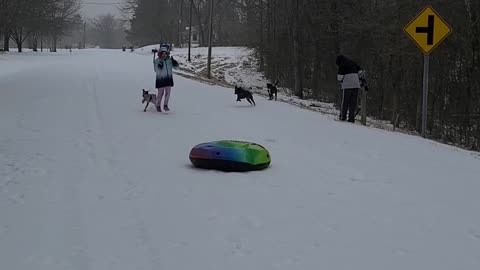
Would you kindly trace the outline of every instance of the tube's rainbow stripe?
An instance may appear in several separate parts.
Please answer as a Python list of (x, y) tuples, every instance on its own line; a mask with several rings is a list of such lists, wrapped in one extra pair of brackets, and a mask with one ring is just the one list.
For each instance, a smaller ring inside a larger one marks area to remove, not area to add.
[(192, 149), (190, 153), (190, 159), (195, 166), (206, 168), (218, 169), (222, 170), (222, 167), (228, 167), (226, 170), (230, 171), (239, 169), (241, 171), (262, 169), (268, 167), (271, 161), (269, 152), (262, 146), (255, 143), (240, 141), (226, 140), (199, 144)]

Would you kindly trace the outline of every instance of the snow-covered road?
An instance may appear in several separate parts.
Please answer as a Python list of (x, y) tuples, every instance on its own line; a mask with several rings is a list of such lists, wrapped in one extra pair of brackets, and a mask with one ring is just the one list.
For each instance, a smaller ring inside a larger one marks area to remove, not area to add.
[[(168, 114), (158, 113), (151, 107), (144, 113), (141, 102), (141, 88), (153, 88), (152, 56), (105, 50), (87, 50), (55, 55), (5, 55), (0, 58), (0, 270), (98, 270), (189, 269), (216, 270), (277, 269), (382, 270), (429, 269), (433, 270), (480, 269), (480, 159), (479, 155), (419, 138), (335, 121), (320, 114), (256, 96), (257, 107), (251, 107), (246, 101), (236, 102), (232, 89), (208, 85), (176, 76)], [(272, 166), (264, 171), (245, 173), (225, 173), (192, 168), (188, 156), (190, 149), (198, 143), (220, 139), (250, 140), (268, 147), (272, 157)]]

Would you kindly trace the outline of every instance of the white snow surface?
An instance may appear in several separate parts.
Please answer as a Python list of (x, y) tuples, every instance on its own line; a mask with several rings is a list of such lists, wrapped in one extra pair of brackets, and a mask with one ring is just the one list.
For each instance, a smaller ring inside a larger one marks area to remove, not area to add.
[[(233, 89), (205, 84), (175, 75), (169, 113), (157, 113), (152, 105), (145, 113), (141, 102), (141, 88), (154, 89), (154, 76), (151, 55), (92, 49), (54, 56), (47, 54), (29, 55), (5, 54), (0, 57), (0, 269), (11, 270), (134, 270), (153, 269), (258, 270), (326, 269), (333, 270), (480, 269), (480, 158), (478, 154), (407, 135), (335, 121), (319, 113), (256, 96), (257, 107), (252, 107), (246, 101), (236, 102)], [(245, 173), (227, 173), (197, 169), (191, 166), (188, 156), (190, 149), (197, 144), (220, 139), (248, 140), (266, 146), (272, 157), (272, 165), (265, 170)]]

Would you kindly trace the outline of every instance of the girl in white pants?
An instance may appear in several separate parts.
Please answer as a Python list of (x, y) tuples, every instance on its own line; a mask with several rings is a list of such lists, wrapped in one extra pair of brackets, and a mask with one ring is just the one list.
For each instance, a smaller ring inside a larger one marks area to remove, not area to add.
[(163, 107), (165, 111), (169, 111), (168, 103), (169, 101), (171, 89), (171, 87), (170, 86), (166, 87), (158, 88), (157, 102), (156, 106), (158, 111), (161, 111), (161, 104), (164, 94), (165, 96), (164, 103), (164, 107)]
[(168, 49), (164, 48), (160, 48), (158, 54), (158, 58), (154, 59), (154, 70), (156, 74), (155, 88), (159, 89), (158, 90), (157, 102), (156, 107), (157, 111), (161, 112), (161, 104), (164, 94), (165, 96), (163, 108), (165, 111), (169, 111), (168, 104), (171, 92), (171, 88), (174, 86), (173, 77), (173, 68), (178, 68), (179, 65), (177, 61), (168, 55)]

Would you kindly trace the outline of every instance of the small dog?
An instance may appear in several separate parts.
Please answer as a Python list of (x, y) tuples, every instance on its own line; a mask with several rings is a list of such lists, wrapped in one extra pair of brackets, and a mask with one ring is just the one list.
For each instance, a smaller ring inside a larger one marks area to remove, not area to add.
[(276, 81), (275, 84), (267, 83), (267, 87), (269, 96), (269, 100), (272, 100), (273, 98), (273, 96), (275, 96), (275, 100), (277, 100), (277, 95), (278, 91), (277, 87), (276, 87), (279, 82), (280, 81)]
[(246, 98), (248, 102), (252, 105), (256, 106), (255, 102), (253, 98), (253, 96), (251, 92), (240, 87), (235, 86), (235, 92), (234, 92), (237, 96), (237, 102), (240, 101), (241, 103), (241, 99), (245, 99)]
[(146, 110), (150, 103), (154, 103), (152, 104), (156, 105), (156, 94), (149, 94), (149, 91), (144, 91), (146, 90), (142, 89), (142, 95), (143, 99), (142, 100), (142, 104), (146, 102), (148, 102), (147, 103), (144, 109), (144, 112), (146, 112)]

